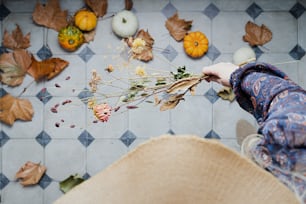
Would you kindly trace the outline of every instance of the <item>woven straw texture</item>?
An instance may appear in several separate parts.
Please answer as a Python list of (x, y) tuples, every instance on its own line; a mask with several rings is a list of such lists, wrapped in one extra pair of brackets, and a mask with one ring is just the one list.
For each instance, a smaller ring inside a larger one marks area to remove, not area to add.
[(233, 204), (292, 204), (299, 203), (291, 191), (270, 174), (257, 166), (247, 159), (242, 157), (237, 153), (221, 144), (217, 141), (205, 139), (190, 135), (184, 135), (176, 136), (164, 135), (159, 137), (152, 139), (141, 145), (117, 161), (101, 172), (79, 185), (57, 200), (55, 204), (96, 204), (100, 203), (111, 204), (191, 204), (220, 204), (224, 203)]

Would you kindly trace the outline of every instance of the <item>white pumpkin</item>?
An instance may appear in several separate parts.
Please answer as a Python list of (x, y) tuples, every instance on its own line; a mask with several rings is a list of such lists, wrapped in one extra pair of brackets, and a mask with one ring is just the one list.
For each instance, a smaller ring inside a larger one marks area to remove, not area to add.
[(233, 57), (233, 63), (236, 65), (240, 66), (246, 64), (250, 62), (256, 61), (256, 55), (252, 48), (248, 47), (242, 47), (235, 51)]
[(113, 17), (112, 22), (112, 29), (114, 33), (120, 37), (125, 38), (133, 36), (136, 32), (138, 28), (138, 20), (136, 16), (133, 12), (126, 10), (124, 10), (119, 12)]

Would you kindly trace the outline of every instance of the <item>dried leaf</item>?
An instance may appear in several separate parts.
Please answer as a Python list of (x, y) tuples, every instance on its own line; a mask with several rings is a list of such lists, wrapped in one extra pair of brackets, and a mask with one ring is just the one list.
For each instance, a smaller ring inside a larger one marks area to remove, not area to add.
[(85, 0), (86, 5), (92, 9), (98, 17), (103, 17), (107, 12), (108, 5), (108, 1), (106, 0)]
[(182, 41), (187, 32), (191, 29), (192, 23), (194, 21), (187, 21), (183, 19), (179, 19), (177, 11), (172, 17), (168, 18), (168, 19), (165, 24), (165, 25), (168, 30), (170, 34), (176, 41)]
[(85, 39), (85, 43), (90, 43), (88, 42), (93, 41), (96, 34), (96, 30), (93, 30), (89, 32), (84, 32), (83, 34)]
[(18, 49), (16, 50), (15, 50), (11, 53), (3, 53), (0, 57), (0, 70), (2, 71), (0, 74), (0, 80), (1, 82), (10, 86), (16, 86), (20, 85), (23, 81), (25, 74), (31, 63), (31, 54), (27, 51), (23, 49)]
[(46, 171), (46, 167), (42, 165), (39, 163), (34, 163), (30, 161), (28, 161), (22, 166), (16, 174), (16, 179), (20, 179), (20, 183), (24, 186), (27, 186), (37, 184), (43, 175)]
[(20, 48), (25, 49), (29, 47), (30, 47), (30, 33), (31, 32), (27, 33), (24, 37), (22, 31), (18, 24), (16, 24), (16, 29), (12, 31), (12, 34), (8, 34), (10, 33), (6, 30), (5, 29), (2, 43), (4, 47), (11, 49), (16, 49)]
[(128, 46), (132, 47), (132, 49), (134, 48), (133, 43), (136, 40), (142, 39), (145, 42), (144, 45), (141, 45), (141, 49), (137, 49), (136, 47), (137, 52), (132, 52), (132, 56), (135, 60), (136, 59), (147, 62), (153, 59), (153, 54), (152, 50), (153, 48), (154, 40), (151, 36), (148, 31), (144, 31), (142, 28), (141, 30), (139, 30), (135, 37), (136, 38), (131, 37), (127, 39), (126, 40), (126, 44), (127, 42)]
[(125, 0), (125, 10), (131, 10), (133, 7), (133, 1), (131, 0)]
[(167, 93), (176, 93), (180, 91), (185, 91), (189, 89), (189, 90), (193, 87), (194, 87), (201, 82), (201, 78), (197, 77), (190, 77), (188, 78), (184, 78), (175, 82), (167, 89)]
[(44, 5), (37, 1), (34, 11), (32, 15), (34, 22), (40, 25), (42, 25), (55, 30), (58, 31), (62, 28), (66, 27), (68, 24), (67, 18), (68, 14), (68, 10), (61, 10), (59, 1), (57, 0), (48, 0), (46, 4)]
[(245, 26), (245, 30), (246, 34), (243, 36), (243, 40), (247, 42), (252, 46), (258, 45), (262, 45), (268, 42), (272, 39), (272, 33), (264, 24), (260, 26), (256, 25), (256, 24), (249, 21), (248, 21), (246, 25)]
[(32, 55), (32, 62), (30, 67), (27, 72), (37, 81), (41, 80), (45, 77), (48, 81), (49, 80), (53, 78), (63, 71), (69, 64), (69, 62), (64, 60), (60, 58), (52, 58), (46, 59), (42, 61), (37, 61)]
[(229, 100), (231, 102), (235, 100), (235, 95), (232, 89), (233, 88), (228, 87), (224, 87), (218, 92), (218, 96), (222, 98), (224, 100)]
[(168, 98), (168, 100), (164, 101), (160, 107), (160, 111), (163, 111), (175, 108), (181, 100), (184, 100), (183, 96), (185, 95), (183, 94), (175, 94), (177, 95), (173, 95)]
[(34, 113), (31, 102), (29, 100), (25, 99), (19, 99), (14, 97), (9, 94), (7, 94), (0, 98), (0, 121), (11, 126), (12, 126), (15, 120), (19, 119), (25, 121), (31, 121), (32, 118)]
[(67, 178), (59, 183), (60, 187), (60, 190), (65, 193), (66, 193), (70, 190), (84, 181), (84, 179), (80, 176), (77, 174), (73, 175), (72, 175)]

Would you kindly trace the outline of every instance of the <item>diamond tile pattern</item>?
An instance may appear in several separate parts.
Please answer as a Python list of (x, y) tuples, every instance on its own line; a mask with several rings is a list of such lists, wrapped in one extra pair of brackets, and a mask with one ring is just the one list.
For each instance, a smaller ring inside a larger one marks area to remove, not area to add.
[(49, 47), (45, 45), (43, 45), (43, 46), (37, 53), (38, 57), (42, 60), (44, 60), (52, 57), (52, 53)]
[(48, 92), (46, 88), (41, 89), (39, 92), (38, 92), (36, 96), (39, 100), (45, 104), (52, 98), (52, 95)]
[(205, 138), (210, 139), (221, 139), (221, 138), (215, 131), (211, 130), (205, 137)]
[(5, 185), (6, 187), (9, 182), (9, 180), (4, 174), (0, 173), (0, 190), (4, 189), (5, 187)]
[(82, 60), (83, 59), (84, 62), (88, 62), (93, 56), (95, 53), (87, 46), (84, 48), (83, 49), (79, 54), (79, 56)]
[(296, 60), (299, 60), (303, 58), (305, 54), (305, 50), (299, 45), (296, 45), (289, 53), (290, 56)]
[(213, 45), (212, 44), (209, 48), (207, 53), (206, 54), (206, 55), (209, 59), (213, 61), (215, 60), (220, 56), (221, 52)]
[(162, 55), (166, 58), (171, 62), (177, 57), (178, 53), (171, 45), (169, 45), (162, 51)]
[(84, 104), (87, 104), (87, 99), (93, 96), (93, 94), (86, 88), (85, 88), (78, 94), (78, 98), (82, 100)]
[(40, 180), (38, 184), (42, 189), (45, 189), (51, 184), (52, 180), (49, 176), (45, 173)]
[(133, 143), (136, 138), (136, 137), (134, 133), (128, 130), (120, 137), (120, 140), (128, 147)]
[(298, 3), (296, 3), (290, 10), (289, 12), (297, 19), (304, 13), (306, 9), (305, 8), (302, 4)]
[(167, 18), (168, 18), (174, 15), (177, 10), (170, 1), (162, 10), (162, 12), (166, 17)]
[(255, 3), (254, 3), (248, 7), (246, 11), (249, 15), (251, 17), (254, 19), (256, 19), (263, 11), (264, 10)]
[(43, 131), (36, 137), (36, 141), (41, 145), (44, 147), (50, 142), (52, 138), (44, 131)]
[(255, 46), (251, 49), (253, 49), (256, 55), (256, 59), (258, 59), (264, 52), (257, 46)]
[(86, 147), (87, 147), (94, 141), (94, 137), (88, 132), (85, 130), (85, 132), (84, 130), (78, 138), (79, 141)]
[(8, 140), (10, 139), (8, 135), (3, 131), (0, 131), (0, 147), (3, 147)]
[(0, 47), (0, 55), (4, 53), (8, 53), (8, 51), (5, 47), (1, 46)]
[[(139, 21), (139, 28), (147, 30), (154, 39), (153, 52), (153, 60), (146, 62), (130, 59), (129, 48), (124, 49), (121, 40), (111, 31), (111, 18), (104, 18), (98, 21), (94, 40), (83, 44), (76, 52), (67, 52), (58, 45), (56, 30), (47, 29), (47, 36), (44, 28), (35, 24), (31, 18), (37, 0), (0, 0), (0, 39), (5, 29), (11, 32), (17, 22), (25, 33), (31, 32), (31, 46), (27, 49), (41, 60), (56, 56), (69, 61), (69, 66), (51, 80), (30, 83), (34, 80), (30, 75), (26, 75), (22, 84), (16, 87), (11, 87), (0, 83), (0, 98), (7, 93), (17, 97), (26, 86), (28, 91), (20, 97), (31, 100), (34, 112), (32, 121), (17, 121), (12, 127), (0, 123), (0, 192), (3, 204), (14, 203), (47, 204), (51, 203), (64, 194), (59, 190), (58, 181), (77, 173), (87, 180), (143, 142), (164, 133), (176, 136), (183, 134), (194, 134), (203, 138), (216, 139), (236, 150), (236, 123), (241, 119), (256, 123), (254, 117), (239, 107), (236, 102), (232, 103), (223, 100), (217, 95), (220, 85), (204, 81), (196, 87), (195, 97), (188, 93), (180, 103), (172, 110), (162, 111), (152, 103), (137, 104), (140, 108), (133, 110), (126, 110), (123, 106), (117, 112), (113, 111), (110, 120), (104, 123), (97, 121), (91, 110), (87, 106), (87, 99), (93, 95), (88, 84), (91, 78), (92, 70), (96, 69), (104, 80), (113, 81), (112, 87), (101, 87), (96, 94), (98, 100), (102, 94), (117, 93), (119, 87), (126, 87), (126, 84), (121, 84), (117, 79), (133, 77), (135, 66), (143, 66), (148, 74), (176, 72), (177, 67), (185, 65), (187, 73), (200, 74), (203, 67), (220, 62), (231, 61), (236, 48), (249, 45), (241, 39), (245, 32), (244, 27), (246, 22), (250, 20), (260, 25), (264, 24), (272, 30), (273, 40), (263, 46), (253, 47), (259, 61), (275, 63), (296, 60), (301, 60), (297, 63), (289, 63), (281, 66), (302, 86), (306, 87), (305, 73), (306, 75), (305, 0), (272, 0), (268, 1), (224, 0), (161, 0), (157, 1), (141, 0), (134, 1), (134, 12)], [(183, 43), (174, 40), (165, 26), (165, 21), (175, 13), (179, 13), (180, 19), (193, 20), (191, 31), (203, 31), (209, 39), (209, 51), (201, 58), (195, 60), (184, 53)], [(48, 170), (36, 186), (29, 188), (22, 188), (18, 182), (14, 181), (14, 169), (18, 170), (22, 164), (28, 160), (45, 164)], [(70, 14), (84, 6), (84, 0), (62, 0), (61, 9), (69, 9)], [(108, 11), (106, 17), (123, 9), (124, 1), (108, 1)], [(108, 73), (103, 69), (112, 63), (115, 72)], [(52, 110), (68, 98), (73, 102), (58, 106), (56, 114)], [(0, 53), (13, 52), (1, 45)], [(166, 99), (170, 94), (159, 94), (157, 98)], [(117, 98), (111, 98), (112, 105), (117, 102)], [(18, 201), (13, 199), (14, 195), (18, 195)], [(43, 4), (48, 0), (42, 0)]]
[(212, 104), (216, 102), (219, 98), (219, 97), (216, 91), (212, 88), (210, 88), (204, 95)]
[(0, 21), (4, 20), (11, 12), (4, 4), (1, 4), (0, 7)]
[(7, 94), (6, 90), (2, 88), (0, 88), (0, 97), (1, 97)]
[(204, 14), (212, 20), (214, 18), (219, 14), (220, 10), (212, 3), (208, 6), (207, 6), (203, 12)]

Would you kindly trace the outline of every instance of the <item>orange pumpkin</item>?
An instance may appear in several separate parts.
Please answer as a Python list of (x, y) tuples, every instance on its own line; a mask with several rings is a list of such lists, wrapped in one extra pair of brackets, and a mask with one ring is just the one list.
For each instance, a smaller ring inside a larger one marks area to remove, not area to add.
[(61, 47), (68, 51), (74, 51), (78, 49), (84, 42), (84, 36), (83, 34), (77, 27), (69, 25), (69, 26), (63, 28), (59, 31), (58, 36), (58, 41)]
[(190, 32), (185, 35), (183, 42), (184, 49), (187, 55), (188, 55), (193, 58), (198, 58), (203, 56), (208, 50), (209, 41), (208, 40), (205, 34), (199, 31), (194, 31), (196, 32)]
[(96, 27), (97, 23), (97, 16), (92, 12), (88, 10), (84, 9), (77, 11), (74, 17), (74, 22), (77, 27), (81, 30), (84, 31), (90, 31), (94, 29)]

